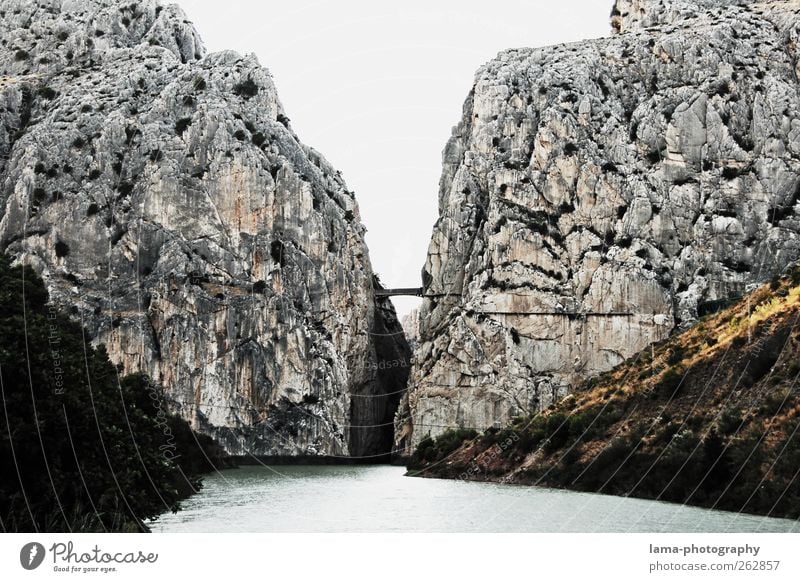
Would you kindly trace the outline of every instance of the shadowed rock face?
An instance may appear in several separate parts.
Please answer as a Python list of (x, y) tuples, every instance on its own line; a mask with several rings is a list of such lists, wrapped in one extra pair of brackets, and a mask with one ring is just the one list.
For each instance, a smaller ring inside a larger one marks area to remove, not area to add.
[(450, 425), (482, 429), (545, 406), (569, 392), (577, 382), (614, 366), (725, 299), (742, 294), (749, 283), (765, 280), (799, 257), (800, 111), (797, 77), (798, 2), (669, 2), (618, 0), (611, 19), (621, 33), (610, 38), (548, 48), (507, 50), (481, 69), (445, 151), (439, 198), (439, 213), (423, 274), (427, 299), (421, 311), (421, 337), (407, 397), (397, 418), (397, 443), (410, 447)]
[(0, 11), (3, 44), (0, 56), (0, 240), (3, 249), (41, 272), (55, 301), (74, 306), (74, 313), (126, 372), (143, 371), (164, 384), (181, 414), (221, 441), (230, 453), (264, 455), (328, 455), (378, 458), (391, 448), (391, 420), (404, 382), (380, 373), (380, 360), (408, 358), (408, 349), (390, 303), (373, 300), (373, 276), (356, 202), (340, 176), (316, 151), (302, 144), (288, 126), (269, 73), (253, 58), (229, 52), (207, 55), (193, 28), (179, 8), (155, 3), (79, 0), (41, 2), (6, 0)]

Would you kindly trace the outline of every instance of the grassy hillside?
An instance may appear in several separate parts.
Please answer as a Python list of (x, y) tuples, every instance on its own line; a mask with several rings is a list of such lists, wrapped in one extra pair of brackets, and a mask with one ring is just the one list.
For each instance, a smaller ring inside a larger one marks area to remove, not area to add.
[(800, 388), (800, 267), (764, 286), (728, 308), (702, 318), (696, 325), (641, 353), (610, 372), (592, 380), (550, 409), (529, 418), (519, 418), (505, 430), (491, 429), (482, 435), (467, 431), (453, 432), (421, 442), (411, 462), (411, 474), (415, 475), (523, 483), (654, 499), (781, 517), (800, 518)]

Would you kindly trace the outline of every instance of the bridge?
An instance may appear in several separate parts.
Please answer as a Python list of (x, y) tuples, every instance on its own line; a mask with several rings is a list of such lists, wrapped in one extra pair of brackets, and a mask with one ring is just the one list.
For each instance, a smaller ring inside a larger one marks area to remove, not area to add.
[(384, 289), (375, 289), (374, 293), (375, 297), (382, 298), (397, 296), (408, 296), (423, 297), (423, 287), (417, 288), (406, 288)]
[[(555, 311), (480, 311), (486, 315), (508, 315), (557, 316), (566, 317), (570, 319), (592, 317), (632, 317), (636, 313), (621, 311), (598, 312), (590, 311), (578, 311), (564, 309)], [(452, 296), (460, 296), (460, 294), (425, 294), (423, 287), (413, 288), (374, 289), (374, 294), (376, 298), (387, 298), (395, 296), (410, 296), (426, 298), (436, 298)]]

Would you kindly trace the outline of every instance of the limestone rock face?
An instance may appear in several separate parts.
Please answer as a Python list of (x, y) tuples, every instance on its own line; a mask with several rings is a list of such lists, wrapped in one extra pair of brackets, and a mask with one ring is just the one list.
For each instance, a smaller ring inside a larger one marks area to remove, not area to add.
[(127, 372), (144, 371), (165, 385), (179, 413), (216, 438), (233, 454), (353, 456), (371, 458), (391, 449), (393, 413), (403, 388), (380, 372), (376, 362), (408, 351), (391, 304), (373, 299), (374, 280), (356, 201), (339, 174), (317, 152), (301, 143), (289, 127), (270, 75), (255, 59), (230, 52), (206, 55), (201, 41), (180, 9), (150, 0), (135, 3), (107, 0), (5, 0), (0, 10), (0, 242), (4, 251), (26, 261), (42, 274), (54, 300), (74, 307), (74, 314)]
[(416, 348), (419, 340), (419, 330), (420, 326), (419, 317), (419, 308), (414, 308), (401, 318), (401, 322), (406, 340), (407, 340), (412, 350)]
[(720, 14), (722, 10), (732, 5), (743, 6), (747, 4), (755, 4), (754, 0), (616, 0), (611, 15), (611, 21), (612, 29), (616, 32), (624, 32), (644, 29), (658, 24), (673, 23), (680, 25), (687, 20), (699, 17), (708, 16), (712, 18)]
[(731, 297), (742, 295), (749, 284), (772, 277), (800, 255), (800, 104), (797, 77), (798, 1), (757, 2), (618, 0), (612, 18), (619, 33), (609, 38), (547, 48), (507, 50), (481, 69), (444, 153), (438, 213), (423, 274), (426, 298), (420, 315), (421, 335), (407, 399), (397, 417), (398, 444), (411, 448), (427, 434), (437, 435), (448, 427), (486, 428), (546, 406), (568, 393), (576, 382), (610, 368)]

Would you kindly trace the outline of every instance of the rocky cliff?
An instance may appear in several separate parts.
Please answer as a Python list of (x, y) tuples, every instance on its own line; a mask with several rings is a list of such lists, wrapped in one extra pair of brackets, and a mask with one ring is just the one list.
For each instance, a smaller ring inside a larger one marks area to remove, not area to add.
[(414, 308), (401, 318), (401, 323), (405, 336), (412, 350), (416, 348), (419, 338), (419, 331), (420, 327), (419, 316), (419, 308)]
[(443, 157), (438, 214), (423, 274), (426, 297), (421, 314), (421, 344), (416, 353), (409, 394), (397, 419), (397, 441), (408, 448), (448, 427), (484, 429), (550, 405), (584, 379), (609, 369), (732, 297), (743, 295), (748, 285), (774, 275), (800, 255), (800, 103), (798, 97), (798, 1), (755, 2), (619, 0), (611, 15), (616, 34), (609, 38), (547, 48), (508, 50), (481, 68)]
[(518, 419), (504, 430), (490, 429), (482, 435), (467, 431), (449, 432), (433, 441), (424, 439), (411, 463), (420, 475), (547, 486), (672, 501), (678, 503), (795, 519), (800, 516), (800, 482), (797, 478), (800, 455), (798, 440), (800, 401), (800, 267), (795, 267), (718, 313), (703, 317), (697, 324), (640, 353), (618, 367), (578, 386), (576, 391), (545, 412)]
[(132, 3), (113, 0), (5, 0), (0, 9), (0, 242), (4, 251), (33, 266), (43, 276), (54, 302), (78, 306), (72, 313), (128, 372), (143, 371), (166, 386), (179, 413), (219, 440), (231, 454), (322, 455), (376, 458), (391, 449), (393, 417), (404, 379), (385, 376), (377, 363), (409, 355), (391, 304), (373, 299), (374, 281), (356, 201), (337, 171), (292, 132), (269, 74), (253, 57), (227, 52), (207, 55), (194, 29), (180, 9), (150, 0)]

